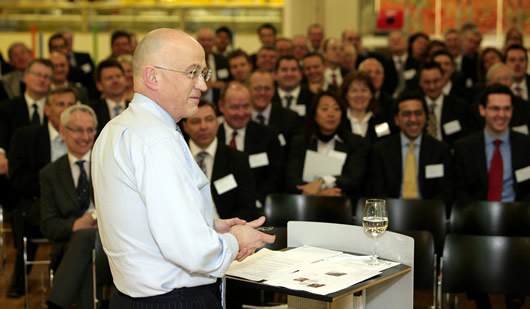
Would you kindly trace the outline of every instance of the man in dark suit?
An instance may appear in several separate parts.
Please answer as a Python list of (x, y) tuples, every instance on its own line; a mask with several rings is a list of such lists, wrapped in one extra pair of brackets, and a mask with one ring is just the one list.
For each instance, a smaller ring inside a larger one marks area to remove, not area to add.
[(324, 41), (322, 54), (325, 60), (325, 64), (324, 77), (326, 82), (331, 85), (337, 88), (341, 85), (343, 79), (348, 72), (348, 70), (342, 69), (340, 66), (342, 58), (342, 45), (340, 41), (333, 38), (329, 38)]
[[(43, 125), (27, 126), (16, 130), (13, 136), (9, 154), (9, 174), (16, 207), (13, 213), (13, 226), (15, 245), (17, 252), (13, 277), (7, 293), (8, 297), (17, 297), (24, 295), (23, 272), (23, 253), (22, 248), (23, 236), (40, 236), (40, 189), (38, 173), (44, 166), (62, 156), (66, 153), (66, 146), (59, 136), (59, 117), (66, 108), (75, 104), (77, 100), (74, 88), (57, 88), (48, 95), (44, 109), (48, 121)], [(33, 260), (37, 246), (30, 242), (28, 246), (28, 259)]]
[(478, 58), (478, 54), (480, 47), (482, 39), (482, 34), (476, 25), (470, 23), (462, 26), (461, 32), (462, 56), (462, 60), (461, 71), (467, 76), (466, 83), (466, 87), (470, 88), (476, 83), (478, 79), (477, 72)]
[(324, 65), (324, 59), (322, 55), (314, 52), (311, 52), (304, 55), (302, 62), (302, 67), (305, 81), (308, 87), (312, 94), (315, 94), (321, 91), (332, 91), (337, 92), (338, 88), (330, 84), (325, 80), (324, 75), (325, 66)]
[[(509, 88), (500, 84), (494, 84), (487, 87), (481, 97), (480, 106), (480, 113), (485, 121), (485, 126), (483, 131), (475, 133), (458, 141), (455, 146), (456, 188), (456, 199), (461, 201), (478, 200), (501, 201), (505, 202), (522, 201), (530, 201), (530, 137), (508, 129), (513, 109), (512, 101), (513, 95)], [(469, 293), (468, 297), (475, 300), (478, 308), (492, 308), (488, 296), (484, 294), (475, 294)], [(524, 302), (524, 297), (506, 295), (506, 308), (520, 308)]]
[(98, 132), (100, 132), (107, 123), (109, 121), (118, 115), (127, 108), (129, 102), (126, 101), (124, 96), (125, 92), (125, 77), (123, 68), (116, 60), (105, 60), (99, 64), (96, 70), (96, 85), (98, 89), (102, 94), (102, 98), (93, 102), (91, 106), (96, 113), (98, 121)]
[(215, 33), (210, 29), (204, 28), (199, 30), (197, 36), (197, 40), (204, 49), (206, 61), (208, 68), (212, 70), (212, 75), (208, 84), (209, 90), (202, 96), (212, 102), (218, 102), (221, 90), (230, 78), (229, 64), (227, 58), (219, 54), (215, 54), (213, 51), (215, 40)]
[(418, 73), (420, 87), (425, 95), (425, 99), (428, 107), (427, 133), (439, 140), (442, 140), (451, 145), (458, 139), (466, 135), (468, 130), (467, 123), (467, 119), (468, 103), (456, 97), (448, 96), (444, 95), (442, 91), (443, 85), (443, 72), (439, 64), (434, 62), (428, 62), (421, 66)]
[(268, 71), (259, 69), (251, 73), (248, 84), (251, 98), (252, 108), (251, 114), (252, 120), (262, 125), (273, 128), (278, 134), (278, 139), (284, 148), (284, 154), (288, 154), (288, 147), (293, 137), (302, 131), (302, 123), (301, 119), (296, 112), (285, 108), (276, 102), (272, 104), (272, 99), (275, 92), (273, 77)]
[(71, 69), (68, 60), (67, 56), (63, 53), (55, 51), (50, 53), (49, 60), (53, 64), (54, 70), (52, 81), (51, 88), (54, 89), (58, 87), (72, 87), (76, 89), (78, 100), (83, 104), (89, 104), (89, 99), (88, 95), (87, 90), (83, 84), (75, 79), (70, 79), (70, 75)]
[(256, 193), (253, 176), (248, 161), (248, 155), (219, 142), (217, 136), (219, 125), (214, 104), (208, 101), (200, 100), (198, 111), (195, 115), (185, 120), (183, 124), (184, 129), (190, 138), (188, 142), (191, 152), (198, 164), (210, 181), (212, 197), (215, 204), (214, 217), (223, 219), (235, 217), (250, 221), (256, 217)]
[(469, 104), (471, 104), (470, 99), (471, 101), (470, 95), (465, 89), (465, 76), (461, 72), (457, 72), (455, 66), (452, 54), (445, 50), (441, 50), (436, 52), (431, 56), (432, 60), (440, 65), (442, 69), (443, 73), (443, 86), (442, 91), (444, 95), (457, 97), (465, 101)]
[(514, 82), (511, 88), (514, 94), (515, 95), (527, 101), (529, 100), (530, 82), (530, 75), (527, 74), (528, 58), (527, 51), (524, 46), (518, 44), (514, 44), (509, 46), (506, 50), (504, 57), (505, 64), (513, 70)]
[(58, 266), (54, 280), (54, 284), (48, 299), (48, 308), (71, 308), (73, 303), (77, 303), (77, 308), (93, 308), (90, 270), (92, 258), (92, 248), (94, 247), (97, 228), (96, 216), (90, 179), (90, 151), (94, 141), (97, 124), (95, 113), (89, 106), (80, 104), (72, 106), (65, 110), (61, 116), (60, 134), (67, 146), (68, 153), (43, 169), (40, 174), (41, 188), (41, 229), (45, 237), (51, 240), (53, 244), (52, 253), (52, 267)]
[(457, 170), (457, 199), (462, 200), (488, 200), (489, 184), (488, 170), (491, 174), (491, 163), (495, 150), (494, 140), (501, 139), (500, 149), (504, 166), (502, 184), (502, 195), (493, 200), (511, 201), (530, 200), (530, 176), (525, 168), (530, 165), (530, 137), (508, 129), (513, 109), (512, 99), (513, 95), (508, 87), (498, 84), (487, 86), (480, 102), (480, 113), (485, 122), (484, 130), (473, 134), (468, 137), (458, 141), (455, 145), (455, 159)]
[(83, 52), (73, 51), (73, 35), (71, 31), (67, 30), (60, 33), (66, 41), (66, 55), (67, 55), (72, 69), (83, 74), (84, 86), (87, 88), (89, 97), (91, 99), (95, 99), (99, 97), (99, 94), (95, 86), (94, 77), (95, 66), (90, 54)]
[(31, 51), (24, 43), (16, 42), (11, 45), (8, 50), (9, 60), (10, 65), (14, 68), (14, 70), (2, 76), (2, 82), (9, 99), (11, 99), (22, 95), (25, 91), (24, 72), (26, 69), (32, 58)]
[(407, 53), (407, 42), (401, 31), (394, 31), (388, 35), (388, 44), (390, 53), (390, 57), (384, 62), (385, 72), (385, 78), (383, 86), (383, 90), (391, 95), (395, 98), (408, 86), (412, 84), (415, 76), (420, 65), (420, 62)]
[(229, 64), (230, 74), (232, 79), (240, 82), (245, 83), (249, 76), (253, 68), (251, 62), (250, 58), (246, 52), (240, 49), (236, 49), (229, 54), (227, 59)]
[(424, 133), (426, 121), (427, 109), (424, 98), (420, 93), (404, 91), (396, 101), (395, 116), (395, 122), (402, 132), (375, 144), (372, 155), (370, 166), (370, 185), (369, 192), (374, 196), (395, 198), (414, 199), (439, 199), (448, 203), (452, 200), (453, 194), (452, 180), (453, 176), (452, 158), (449, 145), (439, 141)]
[(29, 63), (24, 73), (24, 79), (27, 86), (23, 95), (8, 101), (3, 102), (0, 106), (0, 157), (5, 155), (10, 143), (13, 132), (18, 128), (32, 124), (40, 125), (47, 122), (44, 113), (44, 107), (47, 95), (49, 91), (53, 72), (52, 64), (48, 60), (42, 59), (35, 59)]
[(277, 193), (282, 192), (283, 188), (284, 162), (283, 151), (276, 133), (271, 129), (251, 121), (251, 103), (249, 91), (244, 85), (238, 82), (232, 81), (227, 86), (223, 93), (219, 104), (220, 110), (224, 116), (224, 120), (223, 125), (219, 128), (218, 137), (219, 141), (248, 154), (249, 156), (249, 163), (253, 173), (258, 196), (259, 206), (263, 205), (266, 196), (270, 193)]
[(360, 63), (369, 58), (375, 58), (382, 62), (384, 61), (384, 57), (381, 54), (370, 51), (362, 46), (362, 38), (356, 30), (352, 29), (347, 29), (342, 32), (342, 42), (347, 42), (353, 45), (357, 53), (356, 67), (358, 67)]
[(274, 96), (272, 100), (275, 104), (279, 104), (285, 108), (295, 111), (300, 117), (304, 117), (312, 101), (313, 95), (309, 89), (301, 84), (302, 78), (302, 73), (297, 60), (293, 55), (287, 55), (286, 56), (280, 57), (276, 63), (274, 73), (274, 78), (277, 83), (277, 88)]

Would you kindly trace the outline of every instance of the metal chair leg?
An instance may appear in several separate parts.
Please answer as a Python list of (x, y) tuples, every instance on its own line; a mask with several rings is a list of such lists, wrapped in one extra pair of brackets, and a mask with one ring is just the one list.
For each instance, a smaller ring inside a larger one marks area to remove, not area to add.
[(24, 265), (23, 269), (24, 275), (25, 301), (24, 309), (29, 309), (29, 290), (27, 272), (27, 264), (28, 266), (27, 259), (27, 238), (25, 235), (23, 238), (23, 257)]

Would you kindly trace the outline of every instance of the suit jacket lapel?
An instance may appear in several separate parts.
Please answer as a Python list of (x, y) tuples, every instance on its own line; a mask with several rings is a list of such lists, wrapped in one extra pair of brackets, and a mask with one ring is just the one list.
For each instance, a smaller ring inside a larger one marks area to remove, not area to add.
[(484, 134), (480, 134), (479, 140), (477, 138), (477, 144), (475, 148), (474, 146), (472, 151), (473, 155), (476, 159), (477, 166), (479, 173), (480, 179), (483, 187), (487, 188), (488, 180), (488, 170), (486, 154), (485, 149), (485, 143)]
[(65, 198), (71, 201), (72, 205), (76, 205), (77, 209), (79, 209), (79, 205), (77, 193), (72, 174), (67, 154), (58, 160), (60, 171), (59, 169), (60, 180), (62, 188), (64, 188)]

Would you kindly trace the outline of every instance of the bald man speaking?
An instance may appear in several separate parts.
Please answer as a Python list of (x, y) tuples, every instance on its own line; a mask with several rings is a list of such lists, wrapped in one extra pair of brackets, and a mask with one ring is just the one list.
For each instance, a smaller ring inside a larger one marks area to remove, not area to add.
[(208, 179), (196, 164), (176, 123), (197, 112), (201, 93), (207, 90), (206, 83), (211, 73), (206, 68), (204, 51), (200, 44), (184, 32), (170, 29), (157, 29), (147, 34), (137, 47), (133, 57), (134, 97), (127, 110), (110, 121), (102, 131), (92, 151), (92, 173), (99, 226), (103, 245), (109, 260), (115, 286), (110, 303), (110, 308), (159, 308), (162, 304), (173, 308), (213, 308), (222, 308), (218, 278), (222, 277), (234, 259), (241, 261), (263, 245), (274, 241), (274, 237), (254, 230), (264, 222), (264, 217), (248, 223), (240, 219), (214, 220), (212, 216), (213, 207)]

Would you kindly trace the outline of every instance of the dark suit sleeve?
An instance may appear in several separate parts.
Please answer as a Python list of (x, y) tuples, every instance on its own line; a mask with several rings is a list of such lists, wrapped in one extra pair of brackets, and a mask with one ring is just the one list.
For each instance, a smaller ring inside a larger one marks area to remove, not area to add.
[(6, 153), (7, 153), (9, 145), (9, 127), (6, 108), (7, 108), (7, 104), (8, 103), (4, 102), (0, 104), (0, 148), (3, 148)]
[(342, 174), (336, 177), (336, 186), (340, 188), (349, 195), (358, 197), (364, 193), (361, 189), (364, 185), (368, 152), (368, 144), (361, 138), (354, 135), (350, 135), (346, 140), (349, 149), (347, 158), (342, 169)]
[(238, 186), (237, 190), (236, 205), (236, 209), (233, 215), (242, 219), (251, 220), (255, 219), (257, 215), (256, 208), (256, 202), (257, 196), (254, 179), (249, 164), (248, 157), (249, 156), (243, 153), (234, 151), (236, 159), (236, 163), (234, 167), (234, 174)]
[(304, 135), (297, 135), (292, 139), (288, 156), (286, 171), (286, 193), (299, 193), (302, 191), (298, 189), (297, 190), (296, 186), (306, 184), (302, 179), (303, 170), (305, 159), (305, 155), (307, 148), (304, 144)]
[(470, 167), (475, 163), (470, 161), (472, 160), (471, 155), (466, 148), (472, 146), (468, 142), (466, 146), (466, 140), (467, 139), (456, 141), (454, 148), (455, 148), (454, 156), (455, 176), (455, 200), (460, 201), (466, 201), (473, 200), (474, 194), (472, 194), (480, 188), (475, 187), (478, 183), (472, 180), (477, 176), (470, 171)]
[(27, 138), (29, 131), (23, 128), (15, 131), (15, 132), (11, 141), (11, 145), (9, 153), (9, 173), (12, 186), (16, 194), (20, 196), (30, 197), (39, 196), (39, 191), (40, 191), (38, 170), (37, 170), (30, 165), (32, 155), (35, 155), (34, 150), (32, 151), (29, 146), (34, 142)]
[(72, 233), (73, 224), (78, 217), (74, 216), (63, 217), (59, 209), (58, 202), (62, 195), (64, 188), (59, 187), (59, 180), (55, 176), (53, 166), (51, 165), (43, 169), (40, 174), (41, 190), (41, 230), (44, 236), (54, 242), (67, 241)]

